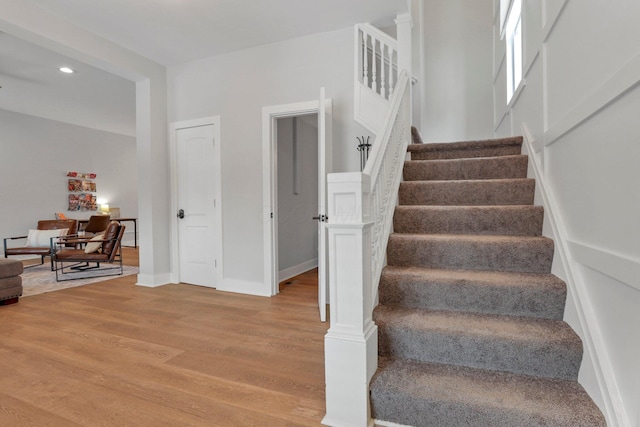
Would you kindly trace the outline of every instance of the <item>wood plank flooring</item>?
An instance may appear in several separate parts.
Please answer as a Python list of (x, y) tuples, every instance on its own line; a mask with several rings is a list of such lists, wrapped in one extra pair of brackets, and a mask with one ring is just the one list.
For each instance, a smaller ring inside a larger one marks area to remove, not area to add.
[[(325, 412), (323, 339), (329, 324), (320, 322), (317, 307), (317, 273), (313, 271), (281, 284), (281, 294), (272, 298), (239, 295), (191, 285), (173, 284), (151, 289), (135, 286), (135, 276), (121, 277), (94, 284), (23, 298), (16, 304), (0, 307), (0, 426), (318, 426)], [(137, 250), (124, 248), (125, 264), (137, 264)]]

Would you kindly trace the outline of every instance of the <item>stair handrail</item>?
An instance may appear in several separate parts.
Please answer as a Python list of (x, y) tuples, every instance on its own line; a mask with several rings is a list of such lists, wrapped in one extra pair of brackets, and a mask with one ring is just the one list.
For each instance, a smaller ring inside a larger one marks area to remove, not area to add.
[(370, 425), (369, 397), (369, 383), (377, 368), (378, 353), (377, 338), (377, 327), (373, 321), (373, 309), (376, 304), (380, 274), (385, 263), (386, 246), (391, 228), (407, 148), (411, 135), (411, 89), (407, 72), (403, 69), (400, 74), (383, 123), (363, 172), (335, 173), (327, 176), (328, 190), (329, 222), (325, 225), (328, 231), (328, 246), (330, 317), (330, 327), (325, 337), (326, 415), (322, 424), (334, 426), (341, 425), (365, 426)]
[(391, 229), (393, 216), (397, 200), (399, 186), (402, 176), (402, 172), (407, 149), (411, 135), (411, 127), (409, 113), (410, 95), (409, 97), (410, 86), (407, 72), (403, 70), (398, 79), (397, 90), (392, 97), (382, 131), (375, 140), (368, 160), (363, 172), (371, 178), (370, 201), (371, 217), (373, 224), (371, 246), (371, 262), (372, 284), (371, 288), (373, 301), (377, 301), (377, 292), (380, 275), (385, 262), (386, 254), (386, 247)]

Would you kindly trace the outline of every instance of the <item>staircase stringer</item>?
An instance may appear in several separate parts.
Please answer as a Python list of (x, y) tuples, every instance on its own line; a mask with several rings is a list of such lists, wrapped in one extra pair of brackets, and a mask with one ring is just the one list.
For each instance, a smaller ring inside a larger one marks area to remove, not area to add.
[(536, 183), (536, 189), (542, 199), (540, 204), (544, 207), (545, 217), (548, 218), (555, 247), (562, 265), (563, 275), (555, 273), (567, 283), (568, 291), (572, 297), (567, 299), (573, 301), (578, 323), (567, 318), (567, 322), (578, 333), (583, 341), (585, 351), (590, 355), (584, 360), (592, 360), (593, 368), (598, 384), (598, 389), (591, 389), (585, 388), (592, 398), (597, 395), (601, 397), (601, 409), (607, 421), (607, 425), (615, 425), (622, 426), (627, 425), (627, 415), (621, 397), (608, 352), (598, 324), (590, 297), (583, 285), (584, 281), (578, 265), (571, 253), (570, 244), (567, 229), (561, 216), (553, 189), (548, 184), (537, 156), (537, 150), (528, 130), (523, 125), (523, 145), (528, 153), (530, 166), (529, 170), (533, 172)]

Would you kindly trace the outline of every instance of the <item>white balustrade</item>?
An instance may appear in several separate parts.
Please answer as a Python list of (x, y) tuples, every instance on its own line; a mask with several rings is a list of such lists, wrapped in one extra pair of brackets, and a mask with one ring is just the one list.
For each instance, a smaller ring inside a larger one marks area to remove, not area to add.
[(334, 426), (368, 426), (370, 421), (368, 384), (377, 368), (377, 327), (372, 320), (372, 312), (377, 300), (377, 291), (380, 274), (385, 262), (386, 245), (391, 227), (406, 150), (411, 137), (411, 100), (408, 74), (404, 69), (397, 78), (396, 89), (390, 99), (383, 126), (375, 141), (364, 172), (328, 174), (328, 191), (329, 223), (327, 223), (329, 246), (330, 325), (325, 339), (326, 413), (323, 424)]
[(356, 56), (355, 60), (354, 91), (354, 119), (374, 134), (379, 133), (398, 80), (398, 75), (401, 70), (406, 70), (411, 76), (412, 64), (411, 33), (412, 23), (410, 14), (403, 14), (396, 17), (396, 26), (397, 40), (369, 24), (359, 24), (355, 26), (355, 42), (354, 51)]
[(357, 81), (383, 98), (388, 100), (393, 92), (394, 83), (397, 79), (398, 70), (397, 63), (397, 55), (398, 45), (397, 41), (385, 33), (369, 24), (360, 24), (356, 26), (356, 44), (355, 48), (359, 59), (356, 64)]

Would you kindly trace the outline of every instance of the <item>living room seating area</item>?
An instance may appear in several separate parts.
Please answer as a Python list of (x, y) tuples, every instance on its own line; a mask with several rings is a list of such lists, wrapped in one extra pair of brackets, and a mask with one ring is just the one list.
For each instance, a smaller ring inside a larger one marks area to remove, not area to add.
[[(53, 249), (53, 244), (51, 239), (57, 237), (64, 235), (75, 235), (78, 230), (78, 221), (74, 219), (56, 219), (54, 220), (42, 220), (38, 221), (36, 229), (30, 229), (27, 234), (14, 237), (8, 237), (3, 239), (4, 249), (4, 258), (11, 256), (36, 255), (40, 256), (41, 260), (40, 264), (33, 265), (42, 265), (46, 256), (51, 257)], [(24, 246), (10, 246), (10, 242), (18, 240), (25, 240)], [(51, 268), (54, 268), (53, 261), (51, 258)]]

